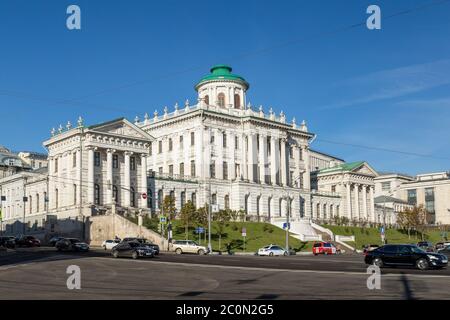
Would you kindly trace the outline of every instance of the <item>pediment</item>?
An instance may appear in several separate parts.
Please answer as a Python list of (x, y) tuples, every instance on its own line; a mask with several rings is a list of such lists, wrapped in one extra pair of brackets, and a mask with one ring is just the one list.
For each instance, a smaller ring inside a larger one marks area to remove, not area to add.
[(96, 132), (104, 133), (108, 133), (114, 135), (122, 136), (144, 140), (154, 140), (154, 138), (149, 134), (124, 118), (122, 118), (90, 127), (89, 129)]
[(362, 165), (350, 171), (354, 172), (352, 173), (357, 173), (361, 174), (374, 176), (378, 176), (378, 173), (371, 167), (366, 163), (363, 163)]

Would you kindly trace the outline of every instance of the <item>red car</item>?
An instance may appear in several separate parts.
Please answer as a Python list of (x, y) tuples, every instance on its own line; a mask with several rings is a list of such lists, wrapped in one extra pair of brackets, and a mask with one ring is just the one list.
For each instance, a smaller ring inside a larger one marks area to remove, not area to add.
[(16, 240), (16, 245), (20, 247), (39, 247), (40, 245), (40, 240), (32, 236), (22, 236), (17, 239)]
[(314, 255), (323, 254), (327, 255), (330, 254), (337, 254), (339, 251), (332, 243), (328, 242), (316, 242), (315, 244), (314, 242), (313, 248), (312, 250)]

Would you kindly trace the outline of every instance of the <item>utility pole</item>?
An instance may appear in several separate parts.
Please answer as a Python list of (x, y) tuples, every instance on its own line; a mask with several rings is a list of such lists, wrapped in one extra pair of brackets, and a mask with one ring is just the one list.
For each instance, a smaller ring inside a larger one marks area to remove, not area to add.
[(208, 252), (211, 253), (212, 253), (211, 236), (211, 214), (212, 208), (211, 199), (212, 201), (211, 192), (211, 178), (209, 178), (209, 196), (208, 220)]

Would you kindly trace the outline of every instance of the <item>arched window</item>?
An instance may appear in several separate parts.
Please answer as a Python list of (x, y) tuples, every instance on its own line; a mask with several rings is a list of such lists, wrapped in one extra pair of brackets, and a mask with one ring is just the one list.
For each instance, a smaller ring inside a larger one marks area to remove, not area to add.
[(221, 107), (225, 107), (225, 94), (223, 93), (219, 93), (217, 98), (218, 100), (218, 106)]
[(118, 198), (118, 189), (116, 185), (114, 185), (113, 188), (113, 201), (117, 203), (119, 199)]
[(245, 214), (248, 215), (249, 199), (249, 195), (245, 195), (245, 202), (244, 206), (245, 204), (244, 211), (245, 209)]
[(209, 95), (207, 95), (204, 97), (204, 101), (206, 105), (209, 105)]
[(131, 207), (136, 207), (135, 189), (132, 186), (130, 189), (130, 197), (131, 199), (130, 198)]
[(55, 208), (57, 209), (59, 206), (59, 190), (57, 189), (55, 189)]
[(261, 196), (258, 196), (256, 200), (256, 205), (258, 221), (259, 221), (260, 211), (260, 202)]
[(39, 194), (36, 194), (36, 212), (40, 212), (40, 203)]
[(229, 199), (229, 195), (225, 195), (224, 199), (224, 203), (225, 209), (229, 209), (230, 207)]
[(182, 191), (180, 197), (181, 202), (181, 206), (182, 208), (185, 204), (186, 200), (186, 195), (185, 191)]
[(236, 109), (240, 109), (241, 107), (241, 103), (239, 94), (235, 94), (234, 97), (234, 106)]
[(97, 184), (95, 184), (94, 189), (94, 202), (96, 205), (100, 205), (100, 186)]
[(31, 215), (32, 211), (32, 202), (33, 200), (31, 195), (30, 194), (28, 201), (29, 199), (29, 212)]
[(196, 206), (197, 206), (196, 194), (195, 192), (191, 194), (191, 200), (195, 207)]

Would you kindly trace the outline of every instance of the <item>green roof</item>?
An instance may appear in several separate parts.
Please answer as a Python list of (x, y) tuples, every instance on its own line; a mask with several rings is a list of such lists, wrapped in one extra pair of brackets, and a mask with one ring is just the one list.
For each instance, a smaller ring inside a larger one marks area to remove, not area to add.
[(340, 164), (336, 166), (319, 170), (319, 173), (342, 172), (351, 171), (356, 168), (360, 167), (360, 166), (366, 162), (362, 161), (358, 161), (356, 162), (346, 163)]
[(249, 87), (249, 83), (242, 77), (238, 75), (231, 73), (232, 69), (230, 66), (224, 65), (215, 65), (217, 66), (213, 66), (210, 70), (211, 74), (207, 75), (200, 79), (196, 86), (197, 87), (201, 84), (208, 81), (221, 80), (228, 80), (241, 82), (246, 88), (247, 90)]

